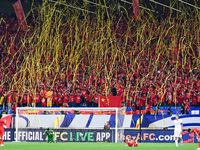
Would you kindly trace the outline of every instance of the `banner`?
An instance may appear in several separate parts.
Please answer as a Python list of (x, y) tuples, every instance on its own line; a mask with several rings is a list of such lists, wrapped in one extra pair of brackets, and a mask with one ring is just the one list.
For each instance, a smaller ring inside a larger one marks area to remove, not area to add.
[(13, 129), (5, 129), (3, 137), (4, 142), (11, 142), (15, 140), (14, 133), (15, 133)]
[[(113, 133), (114, 135), (114, 130), (79, 130), (68, 130), (64, 129), (58, 130), (60, 129), (56, 129), (54, 130), (53, 130), (55, 134), (55, 140), (58, 142), (114, 142), (114, 138)], [(42, 134), (45, 132), (45, 129), (24, 129), (19, 131), (18, 137), (20, 141), (33, 142), (33, 141), (38, 142), (45, 142), (47, 136)]]
[(18, 1), (17, 2), (13, 4), (13, 6), (15, 10), (16, 15), (18, 20), (19, 26), (23, 31), (24, 29), (24, 31), (28, 29), (27, 23), (25, 17), (24, 13), (20, 0)]
[(132, 0), (133, 5), (133, 9), (134, 17), (135, 19), (139, 19), (140, 15), (139, 17), (140, 13), (139, 15), (139, 0)]
[[(92, 113), (90, 115), (84, 114), (77, 115), (77, 114), (68, 113), (64, 115), (19, 115), (18, 122), (19, 120), (19, 128), (47, 128), (45, 127), (54, 128), (59, 128), (80, 129), (80, 128), (95, 129), (93, 128), (103, 129), (106, 122), (109, 121), (111, 129), (115, 127), (115, 115), (110, 115), (100, 114), (96, 115)], [(144, 128), (153, 129), (174, 128), (174, 125), (175, 115), (143, 115), (143, 120), (141, 117), (141, 127)], [(118, 123), (120, 123), (121, 127), (128, 129), (135, 129), (137, 125), (139, 128), (139, 115), (118, 115)], [(182, 119), (183, 123), (184, 129), (193, 128), (199, 128), (200, 124), (200, 115), (184, 115), (179, 117)]]
[(121, 107), (121, 97), (119, 96), (100, 96), (99, 107)]
[(44, 114), (44, 111), (42, 110), (19, 110), (19, 114), (21, 115), (24, 114), (22, 115), (27, 114)]
[[(53, 130), (55, 134), (55, 140), (58, 142), (114, 142), (115, 140), (115, 130), (108, 130), (90, 129), (92, 130), (84, 129), (85, 130), (77, 129), (57, 129)], [(172, 130), (142, 130), (141, 135), (141, 142), (156, 143), (174, 143), (174, 131)], [(18, 135), (19, 140), (23, 142), (46, 142), (47, 136), (42, 134), (45, 132), (45, 129), (20, 129)], [(126, 138), (133, 139), (137, 139), (139, 143), (140, 135), (140, 134), (138, 130), (124, 130), (124, 134), (120, 133), (117, 136), (118, 140), (122, 141), (126, 139)], [(16, 140), (16, 135), (15, 130), (10, 129), (6, 129), (4, 133), (3, 140), (11, 142)], [(183, 142), (186, 143), (198, 143), (197, 139), (195, 138), (194, 133), (188, 133), (187, 131), (183, 131)]]
[[(156, 143), (173, 143), (174, 141), (174, 130), (142, 130), (141, 135), (141, 142)], [(124, 135), (123, 137), (119, 135), (118, 136), (119, 139), (127, 139), (125, 138), (133, 139), (137, 139), (139, 142), (140, 136), (140, 134), (138, 130), (126, 130), (124, 131)], [(183, 143), (197, 143), (197, 139), (195, 138), (194, 137), (194, 133), (188, 133), (187, 131), (183, 131), (183, 136), (182, 134), (183, 139)]]

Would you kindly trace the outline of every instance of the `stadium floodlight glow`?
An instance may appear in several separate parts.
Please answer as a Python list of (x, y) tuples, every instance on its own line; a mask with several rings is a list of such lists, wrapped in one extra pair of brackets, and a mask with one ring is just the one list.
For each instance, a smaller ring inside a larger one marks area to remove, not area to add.
[[(139, 8), (145, 9), (150, 11), (154, 12), (156, 11), (142, 6), (139, 6)], [(121, 0), (121, 1), (126, 3), (132, 5), (132, 3), (124, 0)]]
[(177, 0), (183, 3), (193, 7), (199, 9), (200, 9), (200, 7), (198, 7), (189, 3), (186, 2), (181, 0)]
[(94, 12), (90, 11), (77, 7), (69, 5), (59, 2), (52, 0), (48, 0), (51, 2), (57, 3), (62, 5), (76, 9), (80, 10), (94, 14), (97, 14)]
[(106, 8), (110, 8), (104, 5), (101, 5), (97, 3), (86, 0), (82, 0), (84, 1), (95, 5), (105, 7)]
[(158, 2), (154, 0), (148, 0), (156, 4), (169, 8), (178, 12), (183, 12), (181, 10), (171, 7), (162, 3)]

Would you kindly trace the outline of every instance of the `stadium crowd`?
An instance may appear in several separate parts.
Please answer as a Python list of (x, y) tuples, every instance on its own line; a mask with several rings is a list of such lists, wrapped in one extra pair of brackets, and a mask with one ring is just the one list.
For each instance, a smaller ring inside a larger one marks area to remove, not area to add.
[[(12, 107), (27, 106), (58, 107), (98, 107), (99, 97), (108, 95), (121, 96), (122, 100), (122, 106), (129, 107), (136, 110), (140, 106), (146, 106), (147, 112), (153, 106), (184, 106), (184, 110), (189, 110), (191, 106), (200, 106), (200, 85), (199, 46), (199, 30), (196, 29), (199, 24), (194, 17), (192, 21), (188, 20), (183, 16), (171, 18), (160, 16), (159, 21), (152, 18), (149, 19), (146, 15), (140, 17), (143, 22), (119, 16), (112, 16), (112, 24), (107, 21), (103, 22), (103, 26), (110, 27), (102, 32), (100, 26), (98, 29), (98, 19), (91, 19), (87, 29), (79, 21), (73, 22), (68, 22), (60, 28), (63, 33), (61, 40), (63, 44), (61, 48), (69, 50), (61, 51), (58, 57), (51, 48), (50, 55), (46, 55), (47, 53), (38, 52), (37, 48), (33, 48), (26, 43), (23, 43), (22, 38), (31, 39), (35, 32), (39, 27), (36, 21), (33, 17), (28, 17), (27, 21), (30, 30), (27, 32), (19, 30), (17, 20), (14, 15), (1, 14), (0, 18), (3, 18), (0, 23), (0, 76), (1, 80), (0, 89), (0, 105), (7, 106), (10, 111)], [(102, 37), (107, 37), (109, 33), (112, 33), (108, 38), (114, 37), (112, 42), (104, 42)], [(79, 30), (86, 30), (84, 35), (80, 32), (77, 36), (76, 27)], [(85, 43), (76, 44), (77, 39)], [(76, 55), (78, 51), (81, 51), (80, 57)], [(93, 42), (96, 40), (101, 42), (101, 44)], [(38, 45), (39, 49), (45, 48)], [(48, 43), (45, 47), (48, 49)], [(47, 68), (43, 71), (41, 68)], [(70, 44), (75, 45), (70, 47)], [(74, 57), (73, 62), (71, 57)], [(102, 51), (104, 52), (101, 56)]]

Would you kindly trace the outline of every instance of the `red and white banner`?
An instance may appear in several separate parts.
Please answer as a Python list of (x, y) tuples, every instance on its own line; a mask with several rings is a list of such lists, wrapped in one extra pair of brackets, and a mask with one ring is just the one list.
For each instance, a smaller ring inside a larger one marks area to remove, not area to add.
[(28, 27), (25, 17), (24, 13), (20, 0), (18, 1), (17, 2), (13, 4), (13, 6), (15, 10), (15, 11), (18, 21), (20, 28), (25, 31), (26, 29), (27, 31)]
[(139, 0), (132, 0), (133, 6), (133, 8), (134, 18), (139, 19), (140, 15), (139, 10)]

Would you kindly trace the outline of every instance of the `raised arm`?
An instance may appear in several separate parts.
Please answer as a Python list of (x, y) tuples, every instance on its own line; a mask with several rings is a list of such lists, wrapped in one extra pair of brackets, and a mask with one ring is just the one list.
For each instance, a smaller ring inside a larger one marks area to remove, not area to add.
[(43, 134), (44, 136), (46, 134), (46, 130)]

